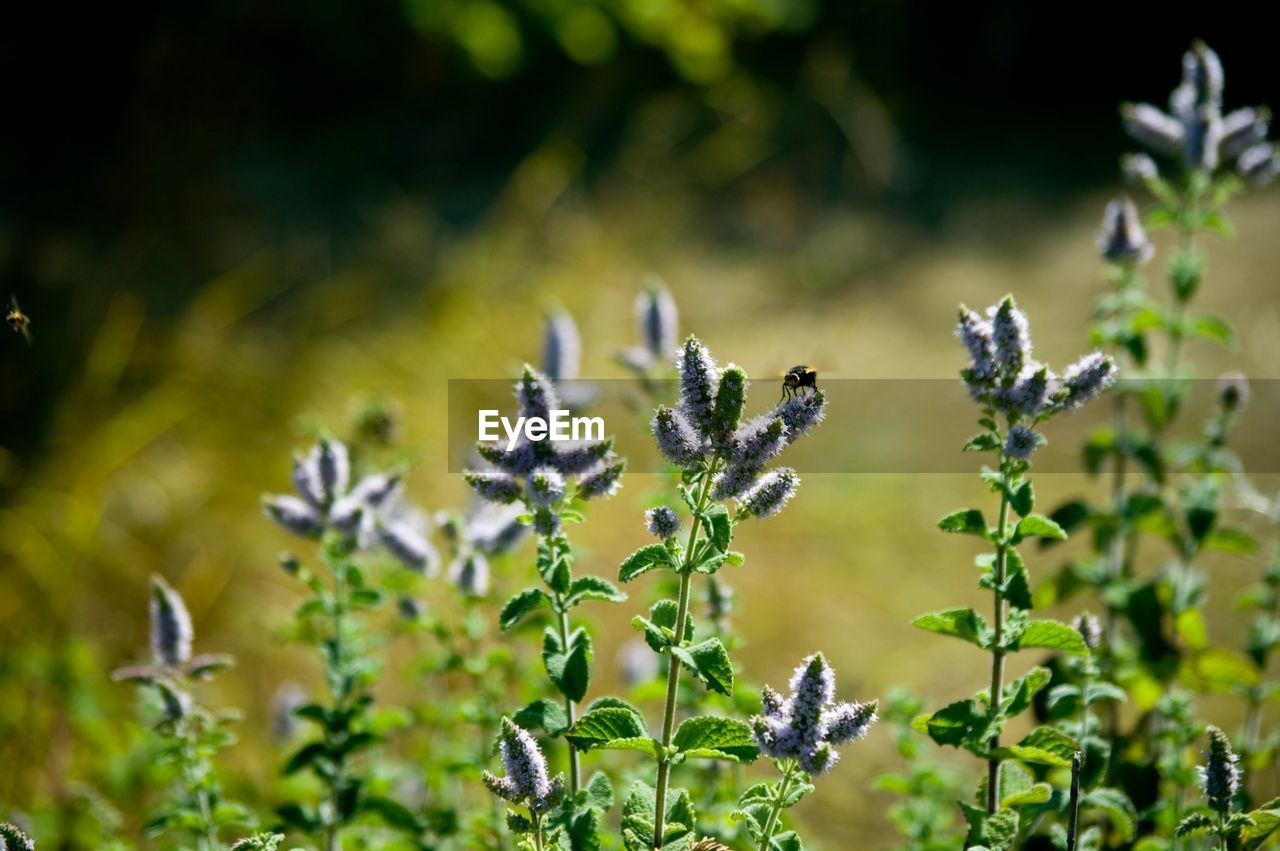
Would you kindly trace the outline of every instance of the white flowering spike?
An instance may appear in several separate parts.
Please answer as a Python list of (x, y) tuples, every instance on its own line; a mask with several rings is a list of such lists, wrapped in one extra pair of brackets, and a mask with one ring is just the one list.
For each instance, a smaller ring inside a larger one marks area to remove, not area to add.
[(774, 415), (781, 419), (786, 428), (785, 439), (788, 445), (794, 442), (822, 423), (826, 416), (825, 395), (820, 389), (813, 392), (794, 396), (779, 403), (774, 410)]
[(263, 507), (266, 514), (277, 523), (288, 531), (300, 536), (307, 537), (318, 536), (324, 529), (324, 519), (315, 508), (303, 499), (287, 495), (267, 495), (263, 496)]
[(1077, 410), (1099, 395), (1115, 381), (1116, 369), (1114, 360), (1096, 351), (1081, 358), (1064, 372), (1062, 382), (1065, 397), (1062, 403), (1064, 409), (1070, 411)]
[(1224, 117), (1222, 121), (1222, 135), (1219, 151), (1224, 160), (1234, 161), (1249, 147), (1266, 141), (1270, 119), (1270, 111), (1264, 108), (1247, 107), (1235, 110)]
[(1096, 650), (1101, 646), (1102, 638), (1102, 628), (1099, 619), (1094, 615), (1087, 611), (1073, 617), (1072, 627), (1080, 634), (1086, 645), (1092, 651)]
[(1147, 154), (1140, 153), (1124, 155), (1121, 160), (1121, 168), (1126, 181), (1131, 184), (1141, 186), (1159, 177), (1159, 172), (1156, 162)]
[(557, 470), (544, 467), (534, 471), (527, 477), (525, 490), (529, 503), (534, 506), (549, 506), (557, 503), (564, 498), (566, 490), (564, 477)]
[(691, 335), (679, 351), (677, 357), (677, 368), (680, 378), (681, 401), (680, 409), (702, 438), (710, 438), (712, 430), (712, 420), (720, 377), (720, 372), (708, 349), (695, 337)]
[(659, 405), (651, 422), (651, 430), (656, 439), (659, 450), (672, 463), (683, 468), (695, 467), (702, 457), (702, 442), (687, 418), (681, 411)]
[(571, 315), (563, 310), (553, 310), (546, 314), (542, 365), (544, 373), (549, 380), (555, 383), (575, 380), (580, 376), (581, 344), (578, 329)]
[(1183, 126), (1178, 119), (1149, 104), (1126, 104), (1122, 109), (1122, 116), (1125, 129), (1134, 140), (1157, 153), (1172, 157), (1181, 156), (1185, 134)]
[(637, 296), (635, 307), (637, 329), (649, 362), (661, 360), (676, 346), (678, 315), (676, 304), (669, 291), (663, 283), (655, 279)]
[(761, 467), (749, 465), (732, 465), (717, 475), (713, 484), (712, 496), (714, 500), (739, 499), (756, 485), (760, 479), (762, 472)]
[(1109, 201), (1104, 214), (1103, 226), (1098, 236), (1097, 243), (1101, 255), (1110, 262), (1128, 266), (1139, 266), (1149, 262), (1154, 252), (1154, 248), (1141, 224), (1136, 206), (1128, 199)]
[(756, 417), (742, 424), (733, 435), (730, 454), (733, 464), (742, 466), (761, 467), (777, 457), (789, 443), (787, 426), (783, 418), (775, 413), (768, 413)]
[(482, 597), (488, 594), (490, 578), (489, 564), (484, 555), (478, 552), (471, 552), (453, 561), (450, 567), (448, 575), (449, 581), (465, 594), (472, 597)]
[(750, 490), (739, 498), (740, 510), (751, 516), (763, 518), (779, 513), (794, 495), (799, 485), (799, 477), (794, 469), (782, 467), (770, 471), (762, 476)]
[(0, 851), (35, 851), (35, 841), (11, 823), (0, 823)]
[(1032, 349), (1029, 331), (1029, 324), (1025, 315), (1017, 306), (1012, 296), (1006, 296), (999, 304), (989, 309), (996, 364), (1002, 378), (1002, 383), (1011, 383), (1021, 372), (1023, 365), (1030, 360)]
[(615, 495), (621, 486), (621, 477), (626, 468), (626, 460), (619, 457), (607, 458), (582, 474), (578, 481), (577, 497), (586, 500)]
[(523, 494), (523, 489), (519, 481), (503, 473), (468, 471), (464, 474), (465, 480), (481, 498), (492, 502), (508, 504), (520, 499)]
[(560, 776), (552, 780), (549, 776), (546, 760), (532, 734), (504, 717), (499, 740), (499, 748), (506, 776), (498, 777), (486, 771), (483, 775), (484, 783), (491, 792), (508, 801), (527, 805), (535, 814), (549, 811), (563, 795), (563, 780)]
[(438, 554), (425, 535), (410, 523), (403, 520), (394, 520), (377, 523), (376, 528), (379, 539), (388, 552), (408, 568), (427, 576), (434, 576), (438, 572), (439, 564)]
[(324, 438), (313, 449), (313, 464), (317, 472), (324, 497), (325, 504), (329, 504), (347, 491), (349, 483), (350, 471), (349, 455), (346, 446), (340, 441)]
[(653, 535), (664, 540), (674, 536), (679, 532), (680, 522), (675, 512), (667, 506), (656, 506), (645, 511), (646, 528)]
[(156, 665), (175, 667), (182, 666), (190, 660), (193, 637), (193, 630), (189, 614), (183, 601), (176, 591), (157, 575), (152, 575), (152, 590), (149, 608), (150, 616), (150, 641), (153, 660)]
[(1236, 170), (1241, 177), (1258, 186), (1264, 185), (1272, 181), (1280, 172), (1280, 155), (1272, 143), (1261, 143), (1247, 148), (1240, 156), (1236, 165)]
[(1198, 768), (1201, 785), (1210, 808), (1221, 814), (1230, 814), (1233, 799), (1239, 788), (1242, 774), (1238, 764), (1240, 758), (1233, 752), (1229, 739), (1222, 730), (1214, 726), (1209, 726), (1206, 731), (1210, 740), (1210, 749), (1206, 757), (1206, 765)]
[(520, 415), (527, 419), (540, 418), (547, 422), (551, 421), (551, 412), (562, 407), (558, 396), (552, 384), (545, 376), (526, 364), (521, 378), (515, 386), (516, 398), (520, 411)]
[(522, 506), (497, 504), (479, 500), (467, 516), (461, 535), (463, 542), (488, 555), (498, 555), (513, 549), (525, 535), (526, 527), (519, 521), (523, 511)]
[(1029, 459), (1031, 455), (1039, 446), (1039, 437), (1033, 429), (1020, 423), (1011, 427), (1007, 436), (1003, 449), (1004, 454), (1010, 457), (1025, 460)]
[(595, 441), (580, 441), (556, 444), (550, 462), (560, 472), (567, 475), (579, 474), (588, 469), (593, 467), (611, 453), (614, 443), (612, 438)]
[(797, 667), (790, 681), (791, 697), (786, 699), (766, 685), (762, 693), (762, 714), (752, 719), (751, 723), (758, 746), (765, 755), (775, 759), (795, 759), (805, 771), (816, 776), (830, 770), (840, 757), (835, 747), (861, 739), (877, 720), (876, 703), (835, 703), (835, 674), (823, 655), (819, 653), (808, 657)]

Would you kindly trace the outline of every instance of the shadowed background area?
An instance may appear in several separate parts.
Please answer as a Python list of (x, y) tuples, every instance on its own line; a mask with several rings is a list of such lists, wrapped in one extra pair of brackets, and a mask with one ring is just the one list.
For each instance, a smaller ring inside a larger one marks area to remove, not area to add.
[[(388, 457), (410, 463), (409, 494), (427, 509), (464, 506), (465, 485), (447, 470), (448, 378), (505, 378), (540, 355), (543, 309), (554, 300), (579, 322), (587, 377), (621, 377), (612, 356), (635, 341), (630, 304), (648, 274), (661, 275), (680, 304), (681, 327), (757, 377), (749, 407), (773, 404), (781, 371), (805, 361), (838, 378), (947, 378), (962, 365), (951, 331), (956, 302), (984, 305), (1013, 290), (1030, 313), (1039, 353), (1061, 365), (1085, 349), (1091, 299), (1104, 286), (1092, 239), (1104, 201), (1119, 189), (1119, 100), (1164, 100), (1190, 38), (1202, 36), (1224, 57), (1228, 105), (1278, 104), (1270, 33), (1226, 11), (1190, 23), (1150, 19), (1141, 9), (1001, 3), (984, 11), (922, 2), (383, 0), (359, 3), (283, 1), (29, 8), (30, 19), (0, 35), (11, 125), (0, 141), (0, 297), (14, 293), (32, 319), (33, 347), (6, 331), (0, 347), (0, 779), (0, 817), (24, 812), (49, 835), (64, 835), (84, 807), (126, 804), (142, 773), (132, 690), (106, 678), (145, 647), (147, 575), (168, 576), (191, 605), (199, 649), (234, 652), (241, 664), (215, 686), (216, 702), (243, 707), (242, 741), (225, 758), (229, 786), (249, 798), (282, 759), (269, 737), (271, 698), (281, 680), (319, 681), (307, 649), (281, 641), (297, 592), (273, 562), (288, 538), (260, 515), (260, 493), (287, 489), (291, 453), (324, 425), (344, 434), (371, 404), (386, 404), (396, 424)], [(972, 475), (810, 475), (787, 513), (741, 531), (748, 563), (732, 570), (744, 678), (781, 685), (800, 656), (824, 648), (841, 674), (845, 697), (870, 698), (901, 682), (935, 702), (966, 693), (983, 678), (983, 657), (911, 629), (911, 617), (930, 608), (979, 602), (966, 545), (935, 532), (934, 519), (984, 493)], [(1280, 379), (1280, 195), (1273, 187), (1234, 205), (1235, 241), (1212, 240), (1202, 306), (1234, 322), (1243, 343), (1230, 352), (1199, 343), (1189, 355), (1202, 378), (1229, 368)], [(891, 833), (869, 779), (894, 761), (887, 735), (872, 735), (796, 813), (828, 848), (888, 846)], [(639, 514), (658, 479), (639, 473), (576, 534), (592, 569), (605, 575), (644, 538)], [(1236, 647), (1244, 626), (1229, 617), (1233, 591), (1258, 573), (1256, 562), (1214, 560), (1214, 640)], [(612, 661), (641, 599), (601, 616), (595, 695), (615, 687)], [(974, 427), (959, 418), (900, 424), (958, 449)], [(393, 661), (378, 694), (390, 701), (430, 701)], [(1036, 482), (1045, 505), (1099, 486), (1065, 473)], [(524, 585), (528, 547), (500, 566), (494, 597)], [(608, 429), (640, 440), (646, 416), (610, 418)], [(864, 439), (850, 424), (830, 419), (823, 441)], [(399, 637), (385, 651), (396, 661), (412, 651)], [(1053, 550), (1036, 557), (1046, 572), (1065, 556)], [(1236, 719), (1229, 700), (1205, 711)]]

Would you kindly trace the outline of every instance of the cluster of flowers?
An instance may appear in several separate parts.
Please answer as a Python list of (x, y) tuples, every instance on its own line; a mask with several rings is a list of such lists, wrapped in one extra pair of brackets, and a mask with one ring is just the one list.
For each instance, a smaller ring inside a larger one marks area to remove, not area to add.
[[(566, 498), (587, 499), (612, 496), (618, 489), (627, 462), (614, 452), (612, 439), (563, 442), (522, 438), (511, 450), (498, 443), (479, 443), (476, 451), (490, 469), (467, 470), (466, 480), (481, 498), (493, 503), (508, 504), (521, 500), (533, 515), (533, 527), (538, 534), (550, 537), (560, 529), (562, 505)], [(521, 417), (551, 420), (551, 411), (560, 409), (561, 402), (552, 381), (526, 364), (522, 377), (515, 385), (515, 395)], [(576, 486), (572, 494), (568, 492), (567, 476), (577, 476)]]
[(438, 572), (439, 556), (426, 537), (430, 522), (422, 512), (406, 504), (403, 498), (402, 475), (397, 472), (380, 472), (369, 475), (352, 484), (349, 452), (342, 442), (324, 437), (308, 453), (295, 456), (293, 482), (297, 495), (264, 495), (263, 503), (266, 514), (289, 532), (314, 539), (334, 529), (357, 549), (365, 550), (380, 545), (410, 569), (429, 575)]
[(1203, 792), (1210, 808), (1219, 813), (1230, 813), (1233, 800), (1239, 788), (1242, 777), (1242, 772), (1238, 764), (1239, 758), (1232, 750), (1229, 739), (1223, 731), (1215, 726), (1209, 726), (1207, 730), (1210, 746), (1205, 765), (1197, 767)]
[(720, 370), (706, 347), (697, 338), (690, 335), (677, 355), (681, 399), (676, 407), (659, 406), (650, 424), (662, 455), (682, 469), (695, 469), (709, 457), (717, 458), (723, 469), (717, 476), (712, 496), (717, 500), (737, 499), (742, 514), (764, 518), (780, 511), (798, 489), (799, 477), (792, 468), (782, 467), (765, 472), (766, 465), (778, 457), (784, 450), (825, 418), (825, 397), (819, 390), (782, 401), (774, 409), (744, 422), (739, 421), (749, 386), (745, 371), (732, 364)]
[(754, 717), (751, 722), (757, 743), (762, 753), (777, 760), (796, 760), (802, 769), (812, 775), (824, 774), (840, 759), (836, 747), (863, 738), (877, 719), (877, 702), (859, 703), (835, 703), (835, 674), (823, 655), (818, 653), (805, 658), (796, 669), (790, 681), (791, 697), (786, 699), (767, 685), (762, 692), (762, 715)]
[(532, 734), (504, 717), (499, 740), (499, 749), (506, 776), (499, 777), (487, 771), (483, 772), (483, 781), (491, 792), (504, 800), (528, 806), (532, 813), (539, 814), (549, 811), (563, 798), (565, 787), (563, 774), (550, 778), (546, 759)]
[(151, 664), (123, 667), (113, 672), (112, 679), (116, 681), (133, 681), (154, 686), (159, 691), (168, 720), (176, 720), (189, 716), (193, 700), (185, 685), (189, 680), (205, 678), (216, 671), (230, 667), (235, 660), (228, 654), (204, 654), (192, 657), (193, 629), (189, 613), (180, 595), (159, 576), (153, 576), (149, 607)]
[(1060, 412), (1076, 410), (1096, 397), (1114, 381), (1116, 369), (1112, 359), (1096, 351), (1082, 357), (1058, 376), (1045, 365), (1033, 359), (1028, 320), (1010, 295), (988, 309), (986, 318), (961, 305), (956, 333), (969, 353), (970, 363), (961, 373), (973, 399), (988, 408), (1005, 414), (1011, 423), (1004, 446), (1004, 454), (1026, 460), (1042, 441), (1033, 426)]
[(676, 346), (678, 321), (677, 307), (669, 291), (660, 281), (654, 280), (638, 295), (635, 304), (635, 322), (641, 343), (620, 353), (619, 361), (638, 375), (647, 376), (656, 368), (664, 364), (668, 355)]
[[(1202, 42), (1197, 42), (1183, 57), (1183, 80), (1170, 96), (1168, 112), (1150, 104), (1127, 104), (1123, 112), (1126, 129), (1133, 138), (1153, 152), (1181, 162), (1187, 171), (1203, 170), (1210, 172), (1232, 167), (1242, 177), (1262, 184), (1280, 174), (1280, 158), (1274, 145), (1267, 140), (1270, 115), (1266, 108), (1246, 107), (1222, 114), (1224, 75), (1218, 55)], [(1125, 170), (1139, 180), (1150, 180), (1158, 175), (1157, 165), (1149, 156), (1138, 154), (1126, 159)]]

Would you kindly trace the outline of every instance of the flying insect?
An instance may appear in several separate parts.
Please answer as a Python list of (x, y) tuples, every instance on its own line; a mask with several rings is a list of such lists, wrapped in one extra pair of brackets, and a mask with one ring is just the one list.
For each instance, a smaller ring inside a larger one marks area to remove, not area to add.
[(7, 324), (17, 333), (21, 334), (28, 344), (33, 344), (33, 338), (30, 329), (31, 323), (30, 319), (20, 308), (16, 298), (11, 296), (10, 308), (6, 317)]
[(817, 372), (815, 368), (805, 365), (797, 365), (788, 370), (782, 380), (782, 396), (780, 401), (797, 396), (802, 388), (811, 388), (815, 393), (817, 389)]

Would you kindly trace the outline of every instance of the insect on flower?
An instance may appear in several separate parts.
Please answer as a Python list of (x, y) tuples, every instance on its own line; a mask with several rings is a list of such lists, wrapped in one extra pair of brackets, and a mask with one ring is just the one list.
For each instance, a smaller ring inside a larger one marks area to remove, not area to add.
[(784, 376), (782, 382), (782, 394), (780, 401), (790, 398), (795, 398), (801, 389), (809, 388), (816, 393), (817, 389), (817, 372), (814, 367), (806, 365), (796, 365), (789, 369)]

